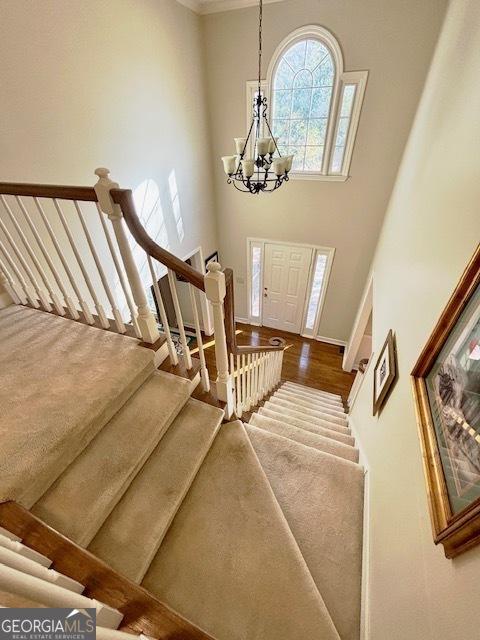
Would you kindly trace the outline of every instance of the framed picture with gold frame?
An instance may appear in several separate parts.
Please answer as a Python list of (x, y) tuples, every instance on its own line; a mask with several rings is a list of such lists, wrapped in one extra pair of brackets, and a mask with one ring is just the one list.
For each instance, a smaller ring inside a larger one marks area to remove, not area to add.
[(390, 392), (397, 375), (395, 339), (392, 330), (390, 330), (375, 365), (373, 376), (373, 416), (379, 412), (386, 400)]
[(412, 372), (412, 379), (431, 519), (435, 543), (443, 545), (446, 557), (452, 558), (480, 543), (480, 250), (479, 246), (439, 319)]

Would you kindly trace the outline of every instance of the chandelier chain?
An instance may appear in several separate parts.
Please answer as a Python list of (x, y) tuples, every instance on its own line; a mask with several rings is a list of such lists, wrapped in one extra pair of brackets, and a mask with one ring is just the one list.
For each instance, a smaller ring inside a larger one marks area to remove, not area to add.
[(258, 90), (260, 95), (261, 89), (261, 84), (262, 50), (262, 30), (263, 8), (263, 0), (259, 0), (259, 47), (258, 70)]

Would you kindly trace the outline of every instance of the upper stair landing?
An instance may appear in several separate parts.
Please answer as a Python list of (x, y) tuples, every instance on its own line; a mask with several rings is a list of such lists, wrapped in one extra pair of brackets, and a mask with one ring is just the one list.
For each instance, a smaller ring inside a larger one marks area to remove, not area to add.
[(138, 340), (98, 329), (34, 309), (14, 305), (0, 310), (0, 370), (1, 374), (0, 397), (0, 499), (16, 499), (28, 508), (36, 501), (154, 370), (154, 351), (139, 346)]

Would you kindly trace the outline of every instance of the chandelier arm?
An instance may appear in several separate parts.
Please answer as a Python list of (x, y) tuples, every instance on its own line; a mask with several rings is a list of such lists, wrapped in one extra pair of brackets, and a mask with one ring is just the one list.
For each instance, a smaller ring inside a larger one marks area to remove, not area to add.
[(277, 151), (280, 157), (282, 157), (282, 155), (279, 150), (277, 144), (276, 140), (273, 134), (268, 120), (266, 116), (265, 114), (264, 119), (271, 137), (273, 139), (276, 151)]

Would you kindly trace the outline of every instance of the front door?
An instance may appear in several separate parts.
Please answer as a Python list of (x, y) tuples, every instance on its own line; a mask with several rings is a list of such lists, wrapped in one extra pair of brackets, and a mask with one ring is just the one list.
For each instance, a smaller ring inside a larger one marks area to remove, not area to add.
[(300, 333), (301, 329), (312, 254), (312, 249), (303, 247), (290, 246), (281, 244), (265, 244), (263, 307), (263, 325), (269, 327), (294, 333)]

